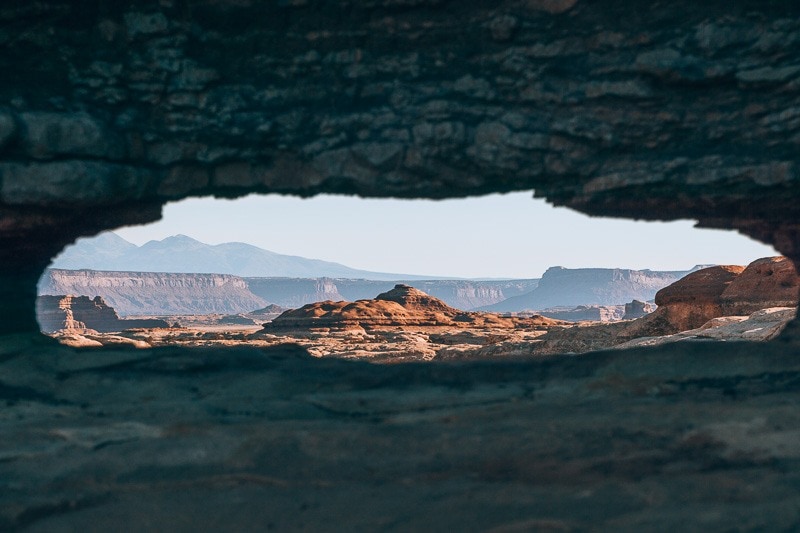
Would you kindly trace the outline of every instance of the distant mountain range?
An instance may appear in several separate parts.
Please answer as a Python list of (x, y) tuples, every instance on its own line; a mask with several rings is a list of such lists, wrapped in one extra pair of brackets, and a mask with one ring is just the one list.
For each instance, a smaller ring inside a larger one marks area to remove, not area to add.
[(216, 245), (209, 245), (183, 235), (178, 235), (159, 240), (150, 241), (141, 246), (131, 243), (111, 231), (94, 237), (79, 239), (77, 243), (66, 248), (54, 261), (50, 268), (75, 270), (84, 269), (104, 271), (229, 274), (246, 277), (270, 277), (315, 278), (329, 277), (389, 281), (398, 280), (441, 279), (437, 277), (366, 271), (331, 262), (275, 253), (249, 244), (232, 242)]
[(83, 239), (61, 252), (39, 283), (39, 294), (101, 296), (122, 315), (141, 314), (246, 313), (269, 304), (296, 307), (319, 301), (368, 299), (401, 283), (413, 286), (459, 309), (499, 312), (538, 311), (550, 308), (587, 305), (621, 305), (635, 300), (652, 301), (656, 292), (700, 267), (684, 271), (663, 271), (593, 268), (568, 269), (563, 267), (550, 267), (541, 279), (505, 280), (459, 280), (358, 270), (337, 263), (279, 254), (244, 243), (208, 245), (183, 235), (175, 236), (137, 246), (113, 233), (105, 233), (93, 238)]

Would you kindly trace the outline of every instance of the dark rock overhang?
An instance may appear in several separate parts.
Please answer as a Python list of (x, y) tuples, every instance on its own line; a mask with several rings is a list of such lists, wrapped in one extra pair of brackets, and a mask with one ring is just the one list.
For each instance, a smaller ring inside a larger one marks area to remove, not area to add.
[(194, 195), (241, 196), (252, 192), (312, 195), (325, 192), (371, 196), (446, 198), (515, 190), (535, 190), (538, 197), (591, 214), (662, 220), (692, 218), (704, 226), (737, 230), (769, 243), (794, 260), (800, 257), (800, 172), (796, 156), (800, 133), (800, 67), (793, 52), (800, 41), (800, 4), (772, 1), (653, 2), (557, 0), (473, 1), (417, 0), (250, 2), (142, 2), (98, 6), (91, 1), (47, 1), (0, 8), (3, 76), (0, 84), (0, 224), (4, 305), (10, 311), (6, 331), (33, 329), (34, 283), (49, 259), (74, 238), (116, 226), (156, 220), (164, 202)]

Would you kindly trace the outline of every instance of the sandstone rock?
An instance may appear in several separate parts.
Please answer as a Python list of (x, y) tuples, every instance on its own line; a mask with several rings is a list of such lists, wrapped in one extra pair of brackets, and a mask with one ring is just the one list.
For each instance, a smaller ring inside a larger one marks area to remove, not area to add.
[(231, 314), (245, 313), (264, 306), (266, 301), (252, 293), (244, 279), (236, 276), (217, 274), (195, 274), (49, 269), (39, 282), (39, 294), (70, 294), (100, 297), (122, 315), (159, 315), (220, 313)]
[(23, 144), (29, 156), (36, 159), (44, 159), (65, 156), (77, 157), (84, 156), (112, 159), (120, 159), (124, 154), (124, 149), (113, 134), (92, 116), (84, 113), (73, 114), (42, 112), (28, 112), (20, 115), (23, 130), (25, 135)]
[[(406, 197), (442, 197), (530, 189), (553, 202), (595, 214), (647, 218), (696, 218), (706, 225), (737, 227), (792, 254), (796, 244), (798, 173), (791, 158), (797, 137), (798, 107), (792, 99), (797, 59), (777, 51), (798, 42), (796, 16), (762, 4), (733, 13), (721, 3), (650, 6), (648, 20), (612, 1), (530, 0), (492, 5), (468, 1), (451, 17), (434, 16), (442, 2), (405, 0), (399, 10), (390, 1), (346, 2), (329, 7), (331, 27), (325, 30), (288, 1), (265, 8), (253, 2), (207, 2), (187, 14), (171, 4), (88, 14), (80, 5), (49, 1), (37, 2), (35, 11), (11, 8), (3, 16), (20, 22), (19, 39), (8, 40), (3, 69), (14, 74), (1, 82), (10, 114), (19, 117), (18, 142), (7, 144), (8, 161), (23, 166), (40, 158), (78, 158), (83, 165), (122, 154), (137, 177), (117, 188), (92, 186), (88, 180), (53, 189), (47, 180), (74, 168), (52, 165), (26, 177), (2, 167), (4, 188), (20, 177), (45, 184), (41, 191), (29, 186), (23, 195), (4, 196), (3, 204), (25, 207), (25, 213), (3, 211), (9, 244), (31, 242), (36, 238), (22, 221), (39, 207), (95, 206), (82, 224), (65, 225), (68, 214), (56, 213), (48, 228), (62, 228), (65, 241), (111, 224), (99, 211), (139, 199), (151, 209), (129, 209), (121, 222), (151, 221), (164, 201), (198, 193), (233, 195), (276, 192), (309, 195), (323, 192)], [(182, 153), (186, 182), (171, 174), (172, 156), (147, 159), (147, 146), (178, 146), (185, 142), (206, 148)], [(251, 24), (265, 13), (271, 22), (285, 21), (294, 31), (265, 49), (258, 44), (278, 29)], [(364, 31), (377, 37), (376, 46), (361, 49), (347, 39)], [(685, 84), (702, 84), (709, 98), (686, 99)], [(218, 166), (217, 180), (188, 168)], [(591, 187), (592, 180), (614, 175), (613, 187)], [(685, 24), (676, 24), (675, 10), (697, 13)], [(281, 160), (292, 161), (291, 172), (278, 167)], [(64, 19), (85, 21), (78, 26), (59, 24)], [(638, 98), (649, 94), (664, 107)], [(491, 45), (474, 52), (482, 37)], [(57, 250), (37, 253), (37, 262)], [(675, 171), (675, 160), (691, 171)], [(357, 73), (359, 84), (345, 82)]]
[(86, 324), (75, 319), (74, 312), (72, 307), (73, 297), (53, 296), (39, 296), (37, 299), (37, 316), (42, 331), (48, 333), (60, 331), (74, 333), (85, 331), (87, 328)]
[(118, 332), (126, 329), (139, 328), (166, 328), (170, 325), (162, 320), (149, 319), (135, 320), (122, 320), (113, 308), (108, 306), (100, 295), (92, 299), (86, 296), (67, 296), (39, 296), (37, 300), (37, 314), (42, 332), (48, 333), (63, 332), (68, 334), (81, 333), (85, 334), (93, 330), (97, 332)]
[(771, 257), (756, 260), (746, 267), (723, 292), (721, 296), (722, 311), (724, 315), (748, 315), (761, 309), (777, 307), (796, 307), (798, 303), (798, 294), (800, 290), (800, 278), (792, 261), (784, 257)]
[(724, 315), (721, 298), (724, 291), (742, 271), (745, 267), (728, 265), (706, 268), (692, 273), (658, 292), (654, 301), (659, 308), (653, 313), (632, 323), (625, 331), (620, 333), (621, 337), (634, 338), (667, 335), (700, 327), (710, 319)]
[(443, 302), (407, 285), (398, 284), (392, 290), (378, 295), (375, 299), (352, 302), (340, 301), (336, 302), (328, 301), (313, 303), (294, 310), (286, 311), (271, 322), (264, 325), (265, 332), (282, 331), (296, 331), (302, 334), (308, 331), (323, 329), (371, 329), (391, 327), (403, 328), (408, 327), (452, 328), (465, 329), (476, 327), (484, 327), (513, 329), (517, 327), (539, 328), (564, 324), (564, 322), (539, 316), (527, 318), (503, 317), (495, 314), (466, 312), (450, 307)]
[(285, 308), (275, 304), (271, 304), (263, 308), (252, 311), (247, 315), (265, 315), (277, 313), (278, 314), (282, 313), (289, 310)]
[(620, 333), (628, 327), (628, 322), (612, 322), (601, 324), (578, 324), (571, 327), (560, 329), (554, 329), (539, 337), (532, 343), (528, 343), (529, 352), (538, 356), (562, 354), (579, 354), (607, 349), (622, 342), (618, 337)]
[(538, 310), (556, 307), (586, 305), (622, 305), (634, 299), (646, 301), (654, 298), (656, 292), (687, 275), (690, 271), (659, 271), (603, 268), (584, 268), (572, 269), (561, 267), (550, 267), (544, 274), (534, 290), (479, 309), (489, 311), (510, 312), (528, 310)]
[(656, 305), (634, 299), (632, 302), (625, 304), (623, 320), (628, 320), (640, 318), (645, 316), (656, 310)]
[(573, 322), (595, 321), (602, 322), (610, 322), (622, 320), (625, 309), (623, 306), (595, 306), (580, 306), (573, 308), (566, 307), (550, 308), (537, 311), (541, 316)]
[(94, 348), (103, 347), (104, 343), (97, 340), (88, 339), (86, 336), (68, 331), (54, 333), (53, 336), (62, 344), (74, 348)]
[[(798, 438), (796, 346), (701, 343), (520, 365), (366, 368), (362, 365), (308, 362), (299, 355), (251, 350), (165, 351), (135, 358), (125, 349), (87, 354), (9, 335), (1, 342), (3, 437), (0, 441), (0, 529), (50, 531), (159, 526), (168, 530), (222, 527), (241, 531), (263, 523), (280, 530), (320, 529), (379, 530), (392, 525), (413, 530), (682, 530), (686, 529), (788, 531), (797, 530)], [(494, 121), (508, 109), (521, 109), (545, 129), (555, 120), (573, 118), (610, 124), (610, 146), (597, 145), (578, 130), (575, 143), (593, 145), (574, 159), (546, 152), (536, 159), (506, 143), (488, 160), (471, 158), (462, 143), (428, 142), (394, 182), (377, 175), (358, 181), (322, 168), (313, 183), (297, 178), (238, 189), (234, 192), (349, 193), (437, 198), (532, 188), (552, 202), (597, 215), (666, 219), (699, 219), (703, 226), (741, 230), (800, 258), (800, 191), (796, 174), (780, 187), (746, 179), (736, 170), (796, 155), (800, 111), (793, 83), (732, 83), (733, 74), (767, 67), (780, 70), (796, 65), (800, 8), (796, 2), (652, 2), (645, 17), (633, 2), (582, 1), (558, 18), (525, 11), (526, 2), (462, 2), (439, 17), (440, 3), (419, 0), (313, 3), (322, 10), (314, 16), (294, 2), (215, 1), (193, 3), (190, 11), (173, 1), (154, 2), (170, 21), (165, 34), (143, 32), (140, 39), (121, 44), (112, 30), (126, 8), (87, 9), (87, 2), (41, 1), (3, 4), (1, 94), (19, 111), (68, 108), (112, 112), (139, 105), (148, 116), (123, 128), (151, 135), (206, 135), (220, 145), (243, 144), (231, 161), (270, 160), (277, 153), (294, 153), (324, 135), (323, 123), (362, 114), (368, 122), (381, 107), (394, 106), (400, 118), (385, 130), (406, 131), (422, 117), (420, 103), (441, 96), (442, 82), (471, 74), (492, 80), (502, 98), (491, 106), (457, 95), (451, 103), (469, 124)], [(62, 188), (58, 197), (31, 191), (25, 203), (2, 203), (0, 260), (4, 332), (32, 332), (37, 271), (68, 241), (99, 229), (157, 219), (162, 200), (149, 196), (150, 210), (131, 202), (137, 182), (94, 197), (86, 211), (85, 189)], [(277, 115), (303, 106), (314, 110), (294, 124), (276, 126), (266, 139), (244, 119), (223, 117), (199, 107), (174, 113), (164, 105), (162, 77), (173, 65), (148, 60), (169, 39), (190, 38), (191, 45), (167, 45), (221, 73), (226, 92), (246, 94), (245, 86), (275, 96), (251, 105)], [(360, 61), (376, 73), (354, 85), (341, 78), (340, 65), (305, 64), (290, 60), (313, 46), (323, 57), (362, 40), (374, 44)], [(655, 78), (652, 101), (585, 99), (582, 84), (627, 79), (632, 69)], [(107, 104), (111, 81), (97, 87), (90, 65), (99, 56), (123, 66), (123, 79), (146, 73), (157, 83), (125, 83), (132, 103)], [(508, 8), (524, 19), (510, 46), (480, 41), (481, 24)], [(603, 167), (640, 168), (620, 179), (612, 190), (594, 191), (583, 187)], [(602, 29), (620, 33), (618, 46), (587, 50), (587, 37)], [(655, 50), (675, 50), (676, 57), (650, 69), (630, 59)], [(376, 81), (397, 89), (358, 100), (356, 86)], [(678, 157), (710, 183), (688, 182), (688, 173), (663, 168)], [(95, 437), (133, 421), (157, 429), (142, 431)], [(131, 163), (159, 178), (148, 162), (134, 157)], [(234, 194), (231, 188), (209, 186), (208, 194)], [(24, 154), (13, 153), (14, 162), (28, 163)], [(380, 125), (366, 134), (383, 138)]]
[(450, 315), (454, 315), (461, 312), (445, 304), (440, 300), (430, 296), (423, 292), (408, 285), (402, 284), (397, 284), (392, 290), (382, 293), (374, 298), (378, 301), (394, 302), (408, 310), (428, 312), (439, 312)]
[(700, 305), (713, 304), (719, 304), (722, 293), (745, 268), (740, 266), (728, 265), (707, 268), (691, 273), (656, 293), (655, 304), (661, 307), (677, 304), (696, 304)]
[(796, 313), (796, 307), (779, 307), (762, 309), (748, 316), (729, 316), (714, 318), (698, 328), (664, 336), (639, 338), (614, 346), (619, 349), (646, 346), (654, 346), (682, 341), (707, 339), (722, 341), (768, 341), (777, 337), (790, 321), (794, 320)]

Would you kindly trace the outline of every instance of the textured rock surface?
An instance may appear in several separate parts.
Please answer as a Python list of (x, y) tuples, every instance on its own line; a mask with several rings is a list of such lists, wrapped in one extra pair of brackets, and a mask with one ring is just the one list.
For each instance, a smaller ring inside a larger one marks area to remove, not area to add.
[(626, 304), (625, 303), (623, 319), (627, 320), (640, 318), (656, 310), (657, 305), (637, 300), (634, 300)]
[(661, 337), (647, 337), (633, 340), (614, 346), (618, 349), (645, 346), (654, 346), (673, 342), (702, 339), (732, 341), (740, 340), (751, 341), (768, 341), (776, 338), (785, 327), (787, 323), (793, 319), (797, 311), (796, 307), (778, 307), (761, 309), (748, 316), (725, 316), (712, 319), (699, 328)]
[(648, 350), (624, 351), (530, 363), (382, 365), (311, 359), (293, 349), (178, 349), (77, 351), (48, 343), (6, 339), (0, 346), (0, 396), (4, 401), (0, 447), (0, 529), (32, 531), (163, 530), (279, 531), (307, 529), (509, 531), (796, 530), (800, 525), (797, 503), (800, 414), (797, 409), (800, 360), (777, 344), (727, 343), (715, 351), (706, 343), (680, 343)]
[[(243, 278), (227, 275), (91, 271), (81, 270), (77, 271), (51, 268), (46, 271), (38, 286), (39, 294), (70, 294), (92, 296), (101, 295), (122, 315), (165, 314), (247, 313), (268, 301), (287, 308), (296, 308), (312, 302), (366, 299), (392, 288), (397, 282), (358, 279), (326, 278)], [(473, 281), (448, 280), (403, 281), (430, 292), (453, 307), (467, 309), (504, 300), (536, 287), (537, 280)]]
[(649, 6), (646, 15), (626, 1), (464, 1), (456, 7), (443, 0), (352, 2), (348, 0), (273, 3), (203, 2), (187, 8), (172, 2), (146, 1), (97, 7), (87, 0), (50, 0), (1, 7), (3, 45), (0, 123), (0, 236), (4, 279), (2, 301), (15, 320), (3, 321), (4, 330), (33, 330), (34, 279), (52, 256), (76, 237), (119, 225), (155, 220), (164, 201), (197, 194), (241, 195), (256, 191), (307, 194), (331, 192), (379, 196), (442, 197), (527, 189), (554, 202), (594, 214), (656, 219), (696, 218), (705, 226), (736, 229), (773, 244), (788, 257), (800, 258), (797, 151), (800, 105), (797, 61), (789, 51), (800, 41), (800, 4), (772, 1), (662, 3)]
[(98, 296), (91, 299), (85, 296), (59, 295), (61, 296), (41, 296), (37, 298), (37, 314), (42, 332), (50, 333), (60, 332), (67, 333), (79, 333), (85, 330), (93, 330), (97, 332), (118, 332), (125, 329), (138, 328), (164, 328), (169, 326), (166, 321), (154, 319), (120, 319), (115, 309), (106, 304), (102, 297)]
[(725, 316), (722, 304), (722, 294), (746, 268), (741, 266), (730, 265), (710, 267), (694, 272), (656, 293), (655, 303), (658, 307), (655, 312), (634, 322), (621, 335), (630, 338), (668, 335), (700, 327), (713, 318)]
[[(528, 344), (527, 349), (533, 353), (551, 355), (562, 353), (580, 353), (614, 347), (649, 346), (689, 339), (748, 340), (771, 340), (786, 328), (789, 314), (798, 306), (798, 297), (791, 298), (797, 280), (794, 268), (782, 257), (759, 259), (746, 268), (739, 266), (716, 266), (694, 272), (658, 292), (656, 296), (657, 310), (633, 320), (614, 324), (591, 325), (549, 332)], [(774, 303), (782, 303), (787, 307), (774, 307)], [(650, 305), (640, 302), (638, 308)], [(775, 309), (767, 314), (764, 309)], [(730, 299), (722, 298), (727, 293)], [(521, 345), (518, 351), (525, 351)]]
[(413, 286), (457, 308), (467, 310), (496, 303), (529, 291), (537, 286), (538, 280), (469, 281), (455, 280), (413, 280), (381, 281), (358, 279), (327, 278), (321, 279), (269, 278), (245, 278), (252, 292), (266, 300), (285, 307), (298, 307), (310, 303), (327, 300), (346, 300), (350, 301), (373, 298), (377, 293), (390, 290), (397, 282)]
[(38, 296), (36, 303), (36, 312), (41, 330), (46, 333), (52, 333), (57, 331), (80, 332), (87, 329), (86, 324), (75, 319), (73, 307), (73, 296), (62, 296), (50, 295), (48, 296)]
[(489, 328), (511, 329), (518, 328), (543, 329), (547, 326), (557, 325), (563, 322), (539, 316), (526, 318), (502, 317), (496, 314), (467, 312), (452, 308), (440, 300), (408, 285), (398, 284), (391, 290), (380, 294), (373, 299), (353, 302), (341, 301), (325, 301), (306, 305), (298, 309), (286, 311), (264, 326), (265, 332), (297, 331), (301, 335), (309, 331), (323, 329), (370, 329), (417, 327), (449, 328), (454, 329)]
[(552, 307), (585, 305), (589, 304), (602, 305), (622, 305), (634, 299), (645, 300), (653, 299), (657, 291), (684, 277), (689, 271), (659, 271), (601, 268), (582, 268), (572, 269), (561, 267), (551, 267), (543, 275), (536, 288), (532, 291), (483, 308), (482, 310), (503, 312), (529, 310), (540, 310)]
[(39, 293), (47, 295), (70, 294), (90, 296), (100, 296), (122, 315), (156, 315), (222, 313), (234, 314), (245, 313), (264, 307), (267, 302), (250, 291), (246, 280), (236, 276), (217, 274), (183, 274), (136, 272), (104, 272), (81, 270), (48, 269), (39, 283)]
[(622, 320), (625, 309), (625, 306), (579, 306), (574, 308), (551, 308), (538, 311), (540, 315), (552, 318), (574, 322), (589, 321), (611, 322)]
[(800, 279), (793, 263), (784, 257), (771, 257), (757, 260), (750, 264), (724, 291), (720, 297), (724, 315), (744, 315), (752, 313), (758, 310), (773, 307), (796, 307), (798, 303), (798, 295), (800, 291)]

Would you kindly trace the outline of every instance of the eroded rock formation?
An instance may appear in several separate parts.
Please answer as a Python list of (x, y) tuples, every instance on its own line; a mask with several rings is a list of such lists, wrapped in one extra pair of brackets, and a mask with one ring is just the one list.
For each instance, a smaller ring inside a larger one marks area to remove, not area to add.
[(793, 263), (785, 257), (771, 257), (757, 260), (750, 264), (720, 295), (723, 315), (747, 315), (762, 309), (772, 307), (796, 307), (798, 300), (798, 291), (800, 291), (800, 279)]
[(625, 306), (596, 306), (580, 306), (572, 308), (567, 307), (544, 309), (537, 313), (550, 318), (574, 322), (589, 321), (610, 322), (622, 320)]
[(84, 296), (60, 295), (61, 296), (48, 295), (37, 297), (37, 313), (41, 329), (44, 333), (83, 333), (88, 330), (101, 333), (114, 332), (135, 328), (163, 328), (170, 327), (168, 323), (162, 320), (154, 319), (121, 319), (113, 307), (106, 304), (102, 297), (91, 298)]
[(560, 324), (564, 322), (539, 316), (527, 318), (511, 317), (502, 317), (496, 314), (466, 312), (451, 307), (440, 300), (408, 285), (398, 284), (395, 288), (370, 300), (359, 300), (355, 302), (340, 301), (336, 302), (330, 301), (318, 302), (285, 312), (264, 326), (265, 332), (276, 332), (295, 331), (302, 334), (308, 331), (324, 329), (342, 330), (356, 328), (362, 329), (420, 327), (465, 329), (476, 328), (505, 328), (526, 327), (533, 329)]
[(659, 290), (682, 278), (691, 271), (659, 271), (612, 268), (578, 268), (572, 269), (558, 266), (549, 268), (544, 273), (536, 288), (529, 292), (483, 308), (480, 310), (507, 312), (512, 311), (531, 310), (535, 311), (560, 306), (574, 306), (591, 304), (603, 306), (614, 305), (622, 305), (634, 299), (651, 300)]
[(243, 278), (222, 274), (190, 274), (47, 269), (39, 284), (39, 293), (48, 295), (71, 294), (94, 297), (99, 295), (122, 315), (163, 315), (225, 313), (229, 314), (246, 313), (265, 306), (267, 302), (249, 290), (248, 284)]
[(747, 316), (765, 308), (797, 307), (800, 280), (791, 261), (784, 257), (773, 257), (756, 260), (746, 267), (738, 266), (719, 266), (707, 268), (693, 273), (657, 293), (656, 298), (657, 310), (648, 316), (634, 322), (619, 335), (623, 338), (670, 335), (676, 333), (699, 328), (712, 319), (725, 316)]
[(625, 303), (623, 319), (628, 320), (640, 318), (656, 310), (657, 305), (637, 300), (634, 300), (626, 304)]
[(553, 354), (569, 352), (578, 353), (612, 347), (653, 345), (691, 338), (742, 340), (771, 340), (786, 327), (788, 317), (798, 305), (796, 290), (800, 280), (790, 261), (782, 256), (756, 260), (746, 267), (732, 265), (711, 267), (694, 272), (658, 292), (656, 296), (657, 309), (652, 313), (628, 322), (588, 326), (550, 332), (538, 339), (539, 345), (534, 348), (540, 353)]
[(658, 307), (655, 312), (637, 321), (625, 330), (631, 338), (638, 337), (666, 335), (700, 327), (712, 318), (724, 316), (721, 297), (726, 288), (744, 271), (744, 267), (732, 265), (709, 267), (690, 274), (656, 293), (655, 303)]

